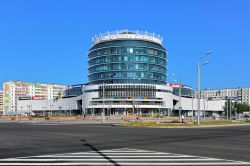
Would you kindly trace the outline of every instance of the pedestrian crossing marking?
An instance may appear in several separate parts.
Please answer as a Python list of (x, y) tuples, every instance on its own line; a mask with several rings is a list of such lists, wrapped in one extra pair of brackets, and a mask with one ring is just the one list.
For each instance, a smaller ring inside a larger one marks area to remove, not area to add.
[(135, 166), (144, 165), (152, 166), (159, 165), (176, 165), (176, 166), (180, 165), (184, 166), (195, 165), (205, 166), (206, 165), (250, 165), (250, 162), (237, 161), (215, 158), (204, 157), (178, 154), (161, 152), (144, 150), (125, 148), (120, 149), (116, 149), (96, 151), (82, 152), (68, 153), (60, 154), (44, 155), (24, 157), (12, 158), (0, 159), (0, 165), (9, 165), (22, 166), (26, 165), (28, 166), (35, 165), (33, 166), (42, 165), (118, 165), (126, 165), (130, 166), (135, 165)]

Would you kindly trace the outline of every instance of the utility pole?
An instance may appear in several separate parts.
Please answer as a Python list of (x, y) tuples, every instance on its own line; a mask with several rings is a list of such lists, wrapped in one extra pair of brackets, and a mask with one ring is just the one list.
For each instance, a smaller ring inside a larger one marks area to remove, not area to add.
[(135, 121), (135, 102), (134, 97), (135, 99), (135, 93), (134, 95), (135, 89), (134, 91), (135, 87), (134, 82), (133, 84), (133, 95), (132, 98), (133, 96), (132, 100), (133, 98), (132, 103), (133, 119), (133, 124)]
[(235, 105), (235, 121), (237, 124), (237, 109)]
[(18, 111), (16, 107), (16, 121), (18, 121)]
[(53, 105), (51, 103), (50, 105), (50, 116), (52, 116), (52, 109)]
[(205, 115), (206, 107), (205, 109), (206, 103), (206, 98), (204, 96), (203, 100), (204, 106), (204, 112), (203, 110), (204, 114), (203, 117), (205, 120)]
[(198, 77), (198, 83), (197, 98), (197, 124), (200, 125), (200, 61), (198, 61), (197, 73)]
[(160, 124), (160, 107), (157, 109), (159, 109), (158, 112), (159, 110), (159, 115), (158, 120)]
[(105, 121), (105, 100), (104, 102), (105, 98), (105, 83), (103, 83), (103, 106), (102, 119), (103, 124)]
[[(200, 101), (201, 97), (200, 94), (201, 96), (200, 87), (200, 60), (204, 58), (206, 56), (212, 53), (212, 51), (208, 51), (207, 53), (200, 58), (198, 59), (197, 72), (197, 78), (198, 76), (197, 81), (198, 81), (197, 86), (198, 86), (197, 89), (197, 108), (198, 110), (197, 109), (198, 114), (197, 119), (197, 124), (200, 125)], [(208, 63), (207, 61), (203, 63), (203, 65), (207, 65)]]
[(181, 94), (182, 86), (182, 82), (180, 78), (179, 92), (179, 122), (183, 121), (182, 120), (181, 115), (182, 117), (181, 113), (182, 114), (181, 99)]
[(229, 115), (228, 106), (229, 108), (228, 99), (228, 95), (226, 99), (227, 106), (226, 107), (227, 117), (227, 122), (229, 119), (228, 113)]
[(192, 91), (192, 122), (193, 120), (193, 116), (194, 112), (193, 105), (194, 93)]
[(231, 108), (231, 99), (229, 97), (229, 119), (231, 120), (232, 111)]

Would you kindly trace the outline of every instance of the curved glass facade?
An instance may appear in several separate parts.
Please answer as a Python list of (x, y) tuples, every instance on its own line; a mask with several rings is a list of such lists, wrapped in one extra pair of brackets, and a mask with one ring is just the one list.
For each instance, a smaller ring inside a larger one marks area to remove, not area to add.
[(93, 45), (88, 54), (89, 58), (88, 62), (89, 66), (89, 78), (90, 84), (113, 83), (136, 83), (159, 84), (165, 84), (166, 76), (167, 57), (166, 50), (159, 44), (153, 42), (141, 40), (127, 39), (122, 40), (111, 40), (99, 43)]

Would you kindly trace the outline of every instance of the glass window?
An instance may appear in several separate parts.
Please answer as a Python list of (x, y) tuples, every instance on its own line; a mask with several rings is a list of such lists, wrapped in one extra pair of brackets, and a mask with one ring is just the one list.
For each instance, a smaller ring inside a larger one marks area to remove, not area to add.
[(128, 61), (128, 57), (126, 56), (124, 56), (124, 61)]
[(133, 53), (133, 48), (129, 48), (129, 52), (130, 54)]

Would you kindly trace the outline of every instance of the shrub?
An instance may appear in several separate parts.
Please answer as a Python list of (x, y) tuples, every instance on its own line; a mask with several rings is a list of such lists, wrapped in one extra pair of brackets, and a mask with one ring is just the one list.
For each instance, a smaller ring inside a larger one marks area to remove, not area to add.
[(171, 123), (179, 123), (179, 121), (175, 119), (176, 120), (172, 120)]

